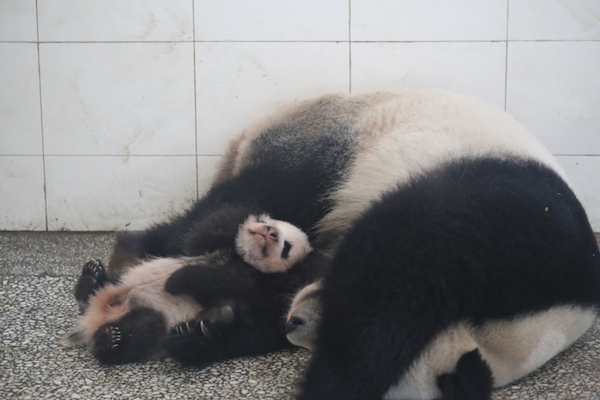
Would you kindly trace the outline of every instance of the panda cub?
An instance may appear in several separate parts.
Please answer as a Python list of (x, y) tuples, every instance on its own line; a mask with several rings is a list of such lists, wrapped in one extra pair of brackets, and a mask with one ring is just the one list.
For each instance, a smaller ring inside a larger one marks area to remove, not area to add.
[[(234, 327), (239, 313), (244, 313), (244, 296), (250, 287), (260, 280), (260, 272), (271, 273), (287, 271), (300, 262), (312, 251), (306, 235), (294, 225), (273, 219), (266, 214), (250, 215), (240, 227), (234, 243), (237, 254), (229, 249), (223, 249), (197, 257), (157, 258), (143, 263), (127, 271), (119, 281), (110, 282), (102, 263), (93, 259), (84, 266), (76, 290), (76, 298), (84, 311), (74, 331), (68, 338), (71, 343), (91, 345), (94, 355), (103, 363), (114, 364), (144, 360), (162, 356), (164, 349), (161, 343), (170, 331), (175, 334), (190, 333), (196, 329), (199, 334), (207, 338), (220, 335), (221, 331)], [(205, 283), (201, 286), (194, 285), (200, 292), (197, 296), (175, 295), (165, 289), (165, 284), (171, 275), (185, 267), (204, 271)], [(218, 269), (225, 270), (230, 279), (221, 279), (222, 273)], [(216, 272), (219, 279), (212, 279)]]

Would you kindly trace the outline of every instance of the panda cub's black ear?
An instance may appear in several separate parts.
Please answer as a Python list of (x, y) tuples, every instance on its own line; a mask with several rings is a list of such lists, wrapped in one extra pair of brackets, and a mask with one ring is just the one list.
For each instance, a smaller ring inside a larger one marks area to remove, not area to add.
[(267, 273), (285, 272), (297, 263), (303, 260), (312, 250), (308, 237), (304, 232), (295, 226), (284, 221), (276, 220), (265, 214), (259, 215), (250, 215), (240, 227), (236, 240), (236, 252), (242, 257), (244, 261), (262, 272)]

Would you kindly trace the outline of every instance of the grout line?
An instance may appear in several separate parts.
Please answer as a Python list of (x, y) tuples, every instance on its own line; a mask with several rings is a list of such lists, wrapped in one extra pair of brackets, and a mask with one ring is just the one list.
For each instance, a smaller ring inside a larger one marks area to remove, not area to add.
[[(0, 43), (31, 43), (54, 44), (142, 44), (165, 43), (342, 43), (351, 42), (348, 40), (315, 40), (311, 41), (307, 40), (217, 40), (180, 40), (178, 41), (38, 41), (0, 41)], [(478, 43), (501, 42), (516, 42), (533, 43), (538, 42), (542, 43), (565, 42), (600, 42), (600, 39), (514, 39), (512, 40), (498, 39), (486, 40), (414, 40), (410, 41), (394, 40), (366, 40), (352, 41), (352, 43), (446, 43)]]
[(196, 73), (197, 75), (196, 66), (196, 46), (195, 23), (195, 0), (192, 0), (192, 12), (193, 34), (193, 75), (194, 105), (194, 118), (195, 122), (194, 126), (195, 140), (195, 154), (196, 176), (196, 200), (200, 199), (199, 198), (199, 182), (198, 143), (198, 125), (197, 102), (197, 86)]
[(352, 94), (352, 45), (351, 26), (352, 17), (351, 10), (351, 4), (352, 0), (349, 0), (349, 24), (348, 28), (349, 46), (349, 94)]
[(45, 143), (44, 138), (43, 104), (42, 101), (42, 89), (41, 66), (40, 49), (39, 26), (39, 20), (38, 1), (36, 0), (35, 4), (36, 10), (36, 31), (37, 39), (36, 46), (37, 44), (38, 77), (40, 109), (40, 127), (42, 151), (43, 182), (45, 218), (45, 230), (49, 231), (48, 213), (47, 190), (46, 167)]
[(509, 42), (508, 44), (509, 28), (509, 4), (510, 0), (507, 0), (506, 23), (506, 37), (505, 60), (505, 73), (504, 104), (504, 111), (506, 111), (507, 107), (507, 98), (508, 76), (508, 48)]
[[(222, 156), (222, 154), (130, 154), (126, 155), (122, 154), (49, 154), (45, 157), (123, 157), (127, 158), (132, 157), (187, 157), (204, 156), (208, 157), (215, 156)], [(36, 156), (34, 155), (30, 155), (24, 154), (20, 155), (10, 154), (5, 155), (8, 156)]]

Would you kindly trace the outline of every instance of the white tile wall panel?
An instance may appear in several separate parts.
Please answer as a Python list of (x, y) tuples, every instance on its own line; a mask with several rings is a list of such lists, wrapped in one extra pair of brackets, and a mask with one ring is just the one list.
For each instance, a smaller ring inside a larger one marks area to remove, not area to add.
[(533, 132), (556, 154), (568, 155), (585, 154), (600, 154), (600, 42), (510, 42), (508, 50), (507, 97), (507, 111), (523, 123)]
[(38, 61), (37, 45), (32, 43), (0, 43), (0, 67), (0, 155), (42, 155), (42, 142)]
[(46, 171), (48, 222), (50, 230), (92, 231), (119, 230), (125, 229), (136, 230), (146, 228), (152, 223), (164, 220), (170, 215), (175, 215), (190, 206), (196, 198), (196, 161), (194, 156), (132, 156), (128, 157), (106, 156), (46, 156)]
[(44, 169), (42, 156), (0, 156), (0, 230), (46, 230), (44, 191)]
[(189, 41), (193, 39), (193, 2), (189, 0), (114, 0), (92, 1), (68, 0), (38, 0), (40, 41), (75, 41), (79, 42), (110, 41)]
[(428, 0), (351, 0), (351, 40), (356, 41), (477, 41), (506, 40), (506, 32), (507, 0), (470, 0), (450, 1)]
[(596, 0), (510, 0), (509, 15), (509, 40), (600, 40), (600, 1)]
[(90, 44), (72, 43), (40, 44), (45, 152), (51, 155), (195, 155), (194, 72), (192, 43), (96, 43)]
[(36, 0), (0, 0), (0, 41), (24, 41), (33, 42), (37, 41), (36, 4)]
[(196, 40), (203, 41), (334, 41), (349, 40), (349, 0), (257, 0), (249, 1), (227, 0), (195, 0), (195, 11)]
[(198, 134), (198, 155), (219, 155), (223, 153), (228, 140), (238, 134), (253, 121), (273, 112), (282, 104), (314, 97), (331, 92), (348, 92), (349, 82), (349, 52), (348, 43), (196, 43), (197, 118)]
[(558, 160), (565, 170), (569, 178), (572, 187), (585, 209), (593, 229), (596, 232), (600, 232), (600, 180), (596, 178), (600, 177), (600, 156), (558, 156)]
[(499, 107), (504, 108), (505, 56), (505, 44), (488, 42), (482, 43), (448, 43), (352, 43), (352, 93), (358, 93), (398, 89), (406, 87), (429, 88), (441, 88), (460, 92), (481, 98)]

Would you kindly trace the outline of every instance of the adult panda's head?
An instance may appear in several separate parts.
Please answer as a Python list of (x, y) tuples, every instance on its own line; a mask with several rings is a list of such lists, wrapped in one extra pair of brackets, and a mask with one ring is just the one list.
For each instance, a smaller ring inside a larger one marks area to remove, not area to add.
[(317, 281), (301, 289), (295, 296), (289, 310), (286, 320), (286, 329), (287, 339), (293, 344), (307, 349), (313, 351), (316, 338), (317, 325), (319, 321), (321, 312), (321, 304), (320, 300), (321, 288), (321, 281)]
[(273, 219), (264, 213), (260, 215), (250, 215), (240, 227), (236, 240), (236, 251), (247, 263), (264, 273), (285, 272), (298, 262), (302, 261), (312, 250), (308, 237), (302, 230), (293, 225), (283, 221)]

